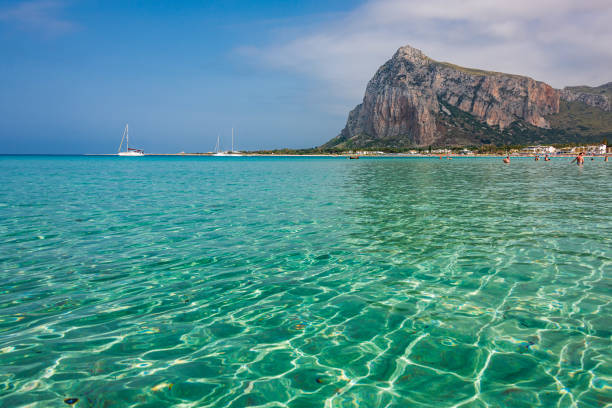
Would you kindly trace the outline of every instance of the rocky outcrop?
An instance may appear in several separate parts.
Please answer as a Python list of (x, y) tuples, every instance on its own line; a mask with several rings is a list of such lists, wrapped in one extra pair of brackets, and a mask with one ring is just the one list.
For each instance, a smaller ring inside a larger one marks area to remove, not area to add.
[(606, 89), (612, 89), (612, 83), (609, 83), (596, 88), (586, 87), (566, 87), (560, 92), (561, 99), (570, 102), (578, 101), (590, 106), (598, 108), (605, 111), (611, 111), (611, 104), (610, 97), (604, 93)]
[(560, 92), (546, 84), (527, 77), (465, 68), (432, 60), (415, 48), (407, 46), (399, 49), (376, 73), (367, 86), (363, 102), (350, 112), (347, 124), (338, 137), (329, 142), (327, 146), (340, 145), (363, 146), (382, 141), (396, 141), (399, 146), (426, 146), (442, 141), (445, 136), (436, 122), (438, 117), (450, 113), (444, 104), (457, 108), (489, 126), (502, 130), (519, 119), (538, 128), (546, 128), (550, 126), (546, 116), (559, 112)]

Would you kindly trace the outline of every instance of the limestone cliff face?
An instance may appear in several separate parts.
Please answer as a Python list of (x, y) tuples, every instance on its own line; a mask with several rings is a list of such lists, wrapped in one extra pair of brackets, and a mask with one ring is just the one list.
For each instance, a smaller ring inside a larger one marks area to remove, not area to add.
[(610, 98), (606, 93), (612, 93), (612, 82), (611, 82), (595, 88), (589, 87), (565, 87), (561, 92), (561, 99), (570, 102), (578, 101), (590, 106), (592, 106), (608, 112), (612, 110)]
[(367, 86), (363, 102), (350, 112), (346, 126), (339, 137), (329, 143), (339, 144), (348, 141), (357, 146), (383, 140), (397, 140), (398, 144), (420, 146), (431, 145), (445, 138), (436, 122), (440, 116), (450, 112), (443, 105), (447, 104), (474, 116), (478, 120), (502, 130), (516, 120), (521, 120), (540, 128), (549, 128), (549, 123), (545, 117), (559, 112), (560, 92), (546, 84), (527, 77), (464, 68), (432, 60), (416, 49), (408, 46), (399, 49), (376, 73)]

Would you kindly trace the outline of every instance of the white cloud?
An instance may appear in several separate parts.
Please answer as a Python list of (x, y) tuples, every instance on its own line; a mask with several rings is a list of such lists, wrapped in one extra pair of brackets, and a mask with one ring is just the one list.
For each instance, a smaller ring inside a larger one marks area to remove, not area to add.
[(244, 48), (239, 51), (257, 62), (278, 69), (294, 71), (321, 81), (337, 101), (348, 107), (361, 99), (367, 82), (378, 68), (401, 46), (407, 44), (420, 49), (432, 58), (466, 66), (526, 75), (558, 87), (580, 84), (598, 85), (612, 80), (612, 3), (608, 0), (463, 0), (370, 0), (356, 9), (331, 21), (292, 31), (300, 33), (265, 46)]
[(62, 18), (58, 15), (65, 6), (63, 2), (51, 0), (33, 0), (35, 1), (18, 2), (11, 7), (0, 8), (0, 20), (15, 25), (21, 29), (25, 30), (42, 32), (43, 34), (56, 35), (63, 34), (72, 30), (76, 26), (71, 22)]

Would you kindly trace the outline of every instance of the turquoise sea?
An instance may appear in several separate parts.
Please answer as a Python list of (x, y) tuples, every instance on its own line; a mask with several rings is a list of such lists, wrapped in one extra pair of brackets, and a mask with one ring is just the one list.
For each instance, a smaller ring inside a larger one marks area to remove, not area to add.
[(350, 160), (340, 158), (68, 157), (16, 157), (0, 156), (0, 407), (479, 407), (610, 407), (612, 403), (612, 163), (588, 159), (582, 168), (561, 157), (548, 162), (516, 158), (507, 166), (498, 158), (390, 158)]

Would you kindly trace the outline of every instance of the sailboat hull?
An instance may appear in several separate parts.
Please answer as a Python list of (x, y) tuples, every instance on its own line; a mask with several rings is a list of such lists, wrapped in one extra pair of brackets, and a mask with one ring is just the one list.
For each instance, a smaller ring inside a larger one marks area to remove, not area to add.
[[(135, 157), (144, 156), (144, 151), (140, 149), (129, 148), (129, 137), (128, 124), (126, 124), (121, 141), (118, 151), (118, 156), (124, 156)], [(123, 141), (126, 140), (126, 151), (122, 151)]]
[(215, 152), (211, 155), (214, 156), (241, 156), (243, 155), (239, 152), (234, 150), (234, 130), (232, 127), (232, 150), (226, 151), (220, 151), (220, 137), (218, 134), (216, 146), (215, 147)]

